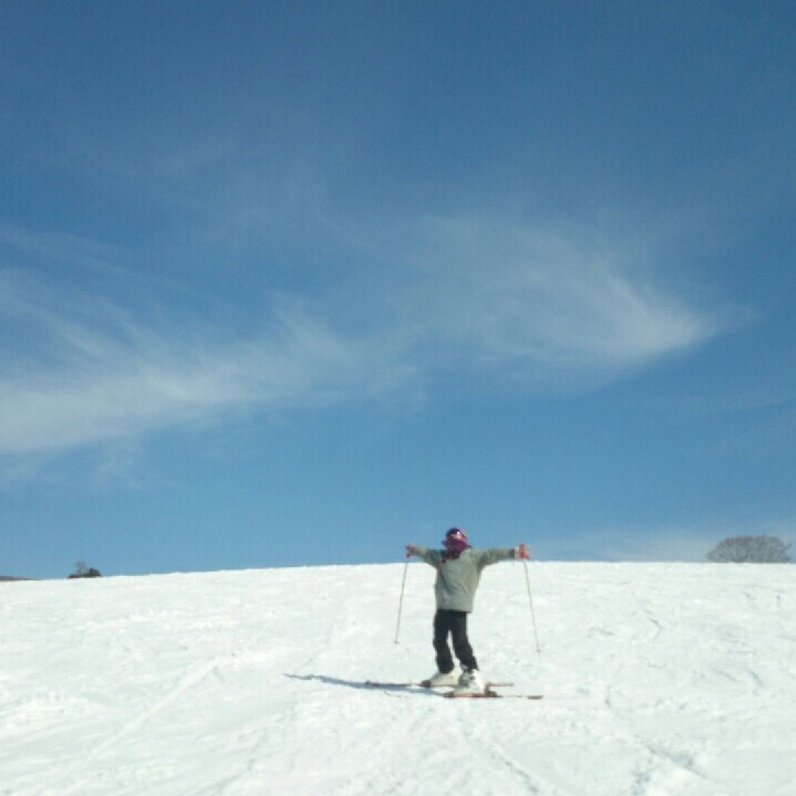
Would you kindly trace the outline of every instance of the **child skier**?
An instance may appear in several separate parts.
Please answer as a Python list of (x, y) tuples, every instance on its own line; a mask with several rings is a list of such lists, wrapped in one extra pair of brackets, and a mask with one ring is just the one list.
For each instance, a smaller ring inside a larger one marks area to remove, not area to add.
[[(466, 692), (484, 692), (486, 687), (467, 635), (467, 616), (472, 610), (481, 572), (488, 565), (513, 558), (528, 559), (528, 551), (525, 543), (513, 548), (498, 548), (478, 550), (470, 546), (466, 533), (456, 527), (447, 531), (443, 543), (444, 550), (435, 550), (412, 544), (406, 546), (406, 558), (416, 556), (438, 570), (435, 585), (436, 611), (434, 617), (433, 645), (436, 653), (437, 672), (428, 680), (432, 686), (449, 685)], [(454, 652), (462, 667), (462, 674), (457, 678), (447, 638), (450, 633)]]

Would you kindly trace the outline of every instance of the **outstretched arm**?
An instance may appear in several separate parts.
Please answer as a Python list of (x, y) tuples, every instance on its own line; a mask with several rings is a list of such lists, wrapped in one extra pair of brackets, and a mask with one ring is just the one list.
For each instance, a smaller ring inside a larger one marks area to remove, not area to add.
[(515, 559), (522, 559), (524, 560), (529, 558), (529, 551), (525, 543), (521, 543), (513, 548), (493, 548), (479, 551), (479, 566), (482, 570), (485, 567), (501, 561)]
[(430, 549), (424, 546), (417, 546), (413, 544), (406, 545), (406, 557), (409, 558), (415, 556), (432, 566), (438, 566), (441, 560), (442, 555), (440, 551)]

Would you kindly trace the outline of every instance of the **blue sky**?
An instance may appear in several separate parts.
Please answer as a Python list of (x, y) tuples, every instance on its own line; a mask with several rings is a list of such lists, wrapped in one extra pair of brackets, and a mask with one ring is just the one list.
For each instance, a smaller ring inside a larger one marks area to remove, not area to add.
[(60, 578), (80, 559), (108, 574), (399, 560), (407, 542), (435, 544), (450, 525), (464, 526), (480, 547), (528, 541), (539, 559), (697, 560), (726, 535), (766, 533), (796, 539), (796, 346), (794, 252), (796, 248), (796, 16), (792, 3), (402, 2), (3, 3), (0, 68), (0, 573)]

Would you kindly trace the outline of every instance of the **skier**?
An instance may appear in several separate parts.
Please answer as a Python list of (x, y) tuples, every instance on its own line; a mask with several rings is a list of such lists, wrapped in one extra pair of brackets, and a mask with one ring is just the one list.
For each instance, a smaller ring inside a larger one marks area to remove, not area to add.
[[(520, 544), (515, 548), (496, 548), (481, 550), (471, 547), (466, 533), (457, 527), (447, 531), (443, 543), (444, 550), (435, 550), (412, 544), (406, 546), (406, 558), (416, 556), (437, 569), (435, 588), (436, 609), (433, 625), (433, 644), (436, 654), (437, 671), (428, 681), (431, 686), (455, 686), (457, 691), (484, 692), (486, 687), (467, 635), (467, 616), (472, 610), (481, 572), (487, 565), (514, 558), (527, 559), (529, 555), (526, 544)], [(450, 633), (454, 651), (462, 667), (462, 673), (458, 678), (454, 671), (454, 665), (447, 639)]]

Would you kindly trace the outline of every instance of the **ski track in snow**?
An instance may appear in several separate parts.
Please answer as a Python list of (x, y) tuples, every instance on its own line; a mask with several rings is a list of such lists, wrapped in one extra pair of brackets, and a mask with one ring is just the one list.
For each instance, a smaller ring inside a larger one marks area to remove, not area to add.
[(542, 654), (536, 654), (522, 567), (508, 563), (486, 570), (470, 625), (472, 641), (487, 679), (514, 680), (516, 693), (544, 692), (544, 700), (449, 700), (423, 689), (369, 689), (365, 679), (420, 680), (434, 669), (431, 635), (433, 569), (415, 564), (409, 567), (398, 646), (393, 641), (403, 565), (305, 568), (0, 585), (0, 796), (238, 796), (272, 794), (418, 796), (461, 793), (474, 796), (791, 796), (796, 790), (796, 567), (773, 565), (534, 564), (530, 567)]

